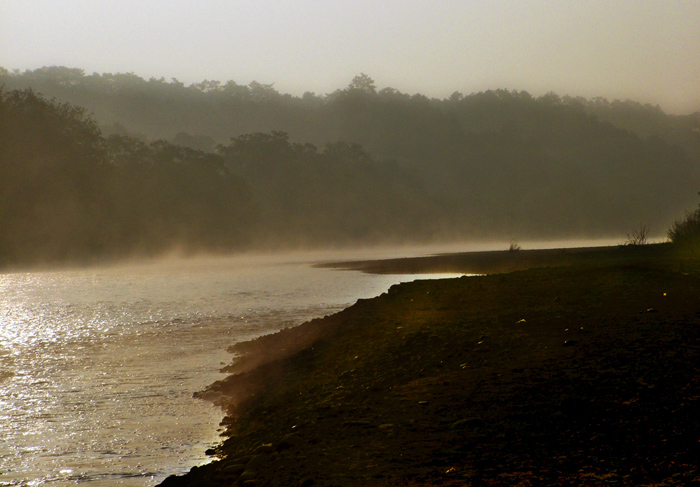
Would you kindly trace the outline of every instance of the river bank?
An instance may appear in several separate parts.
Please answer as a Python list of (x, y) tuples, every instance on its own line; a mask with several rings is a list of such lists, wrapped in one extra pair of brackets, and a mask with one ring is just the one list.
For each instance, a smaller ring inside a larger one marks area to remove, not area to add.
[[(239, 357), (228, 370), (233, 375), (210, 386), (204, 395), (227, 406), (226, 441), (213, 452), (220, 460), (193, 470), (185, 477), (170, 477), (161, 485), (322, 485), (326, 486), (451, 485), (700, 485), (700, 343), (700, 278), (681, 273), (663, 245), (639, 249), (598, 249), (590, 252), (540, 253), (538, 258), (558, 267), (544, 267), (501, 274), (401, 284), (375, 299), (360, 301), (340, 313), (233, 347)], [(472, 262), (469, 266), (450, 266), (450, 272), (481, 273), (473, 264), (483, 256), (461, 257)], [(535, 257), (501, 252), (501, 264)], [(397, 262), (383, 263), (384, 269), (396, 269)]]

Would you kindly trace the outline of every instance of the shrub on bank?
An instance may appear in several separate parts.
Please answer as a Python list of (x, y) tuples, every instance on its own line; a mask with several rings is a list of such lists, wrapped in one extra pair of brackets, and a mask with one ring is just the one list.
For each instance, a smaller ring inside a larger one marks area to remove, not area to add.
[(696, 255), (700, 255), (700, 207), (692, 212), (687, 212), (685, 218), (674, 222), (668, 232), (668, 236), (670, 241), (681, 250), (690, 252)]

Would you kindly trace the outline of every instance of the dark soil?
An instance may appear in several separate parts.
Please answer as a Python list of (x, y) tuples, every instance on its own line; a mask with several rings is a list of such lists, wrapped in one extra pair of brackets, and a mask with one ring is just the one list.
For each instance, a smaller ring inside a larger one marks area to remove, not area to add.
[(228, 405), (226, 440), (213, 453), (220, 459), (180, 477), (168, 477), (162, 486), (256, 485), (265, 486), (497, 486), (700, 485), (700, 279), (643, 259), (632, 251), (632, 258), (590, 259), (570, 265), (475, 277), (401, 284), (380, 297), (361, 301), (338, 314), (233, 347), (242, 356), (230, 370), (234, 375), (211, 386), (206, 394)]

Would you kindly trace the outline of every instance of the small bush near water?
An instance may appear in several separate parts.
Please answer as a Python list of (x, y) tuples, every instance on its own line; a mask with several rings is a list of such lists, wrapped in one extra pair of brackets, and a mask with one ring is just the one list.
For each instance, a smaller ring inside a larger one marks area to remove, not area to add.
[(640, 224), (640, 226), (637, 230), (633, 230), (632, 232), (627, 234), (627, 241), (624, 243), (629, 246), (634, 246), (645, 245), (648, 243), (649, 229), (648, 225)]

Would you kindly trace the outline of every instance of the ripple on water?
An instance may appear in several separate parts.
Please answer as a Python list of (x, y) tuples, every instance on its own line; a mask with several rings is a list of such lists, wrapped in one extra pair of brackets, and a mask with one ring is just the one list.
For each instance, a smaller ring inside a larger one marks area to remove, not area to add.
[(208, 460), (203, 452), (215, 442), (222, 411), (209, 403), (191, 398), (193, 393), (221, 378), (220, 365), (231, 361), (226, 349), (231, 344), (333, 312), (361, 298), (375, 296), (407, 277), (369, 275), (312, 268), (298, 261), (247, 261), (240, 259), (197, 259), (189, 261), (101, 269), (0, 275), (0, 475), (0, 486), (71, 486), (75, 484), (149, 486), (171, 474), (181, 473)]

